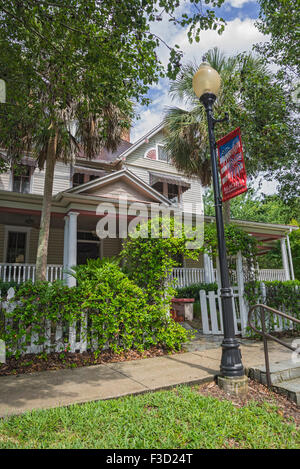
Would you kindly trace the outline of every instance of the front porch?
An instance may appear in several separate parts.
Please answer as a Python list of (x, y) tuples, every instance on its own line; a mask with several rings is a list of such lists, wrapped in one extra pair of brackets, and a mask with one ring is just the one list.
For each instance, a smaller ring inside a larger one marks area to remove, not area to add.
[[(98, 221), (104, 216), (84, 210), (79, 209), (66, 212), (66, 214), (52, 212), (49, 241), (47, 275), (47, 281), (63, 280), (70, 286), (75, 285), (75, 279), (67, 273), (73, 266), (86, 263), (87, 259), (117, 256), (121, 251), (124, 238), (119, 237), (118, 231), (115, 238), (99, 239), (95, 231)], [(2, 211), (2, 218), (5, 224), (0, 224), (0, 249), (2, 253), (0, 265), (0, 281), (20, 283), (29, 280), (35, 281), (35, 266), (39, 229), (40, 214), (24, 211), (12, 214)], [(171, 280), (176, 280), (176, 285), (180, 288), (197, 283), (219, 283), (218, 260), (213, 261), (209, 255), (205, 254), (199, 257), (198, 261), (184, 260), (182, 266), (175, 268), (171, 276)], [(267, 233), (256, 234), (263, 247), (263, 252), (272, 247), (271, 241), (281, 240), (282, 268), (276, 269), (257, 269), (259, 281), (276, 281), (294, 280), (294, 274), (291, 253), (287, 233), (275, 234), (270, 234), (270, 228)], [(236, 284), (236, 272), (232, 271), (232, 285)]]
[[(122, 249), (123, 240), (126, 239), (129, 224), (134, 218), (147, 219), (154, 208), (156, 214), (164, 210), (175, 210), (171, 202), (128, 170), (123, 170), (60, 193), (53, 197), (48, 252), (47, 281), (63, 280), (70, 286), (75, 285), (75, 279), (67, 273), (71, 268), (79, 264), (84, 264), (90, 258), (112, 257), (118, 255)], [(5, 282), (14, 282), (19, 283), (29, 280), (35, 281), (35, 269), (43, 196), (35, 194), (22, 194), (0, 190), (1, 207), (0, 238), (0, 281)], [(259, 269), (258, 279), (262, 281), (277, 280), (294, 280), (294, 273), (288, 233), (297, 227), (235, 220), (233, 222), (259, 241), (259, 254), (265, 254), (280, 239), (282, 256), (282, 268), (274, 270)], [(218, 259), (213, 260), (208, 254), (204, 254), (196, 261), (184, 260), (181, 266), (173, 270), (172, 279), (176, 279), (178, 287), (184, 287), (196, 283), (219, 282)], [(113, 210), (113, 217), (116, 223), (115, 229), (110, 231), (110, 237), (98, 238), (97, 233), (97, 225), (107, 214), (107, 207)], [(204, 223), (214, 222), (214, 217), (204, 217)], [(236, 284), (236, 275), (233, 271), (232, 283)]]
[[(13, 282), (19, 284), (28, 280), (35, 281), (35, 264), (0, 263), (0, 282)], [(176, 285), (180, 288), (188, 286), (197, 283), (209, 283), (207, 273), (204, 268), (174, 268), (171, 278), (176, 280)], [(258, 271), (258, 281), (286, 281), (286, 273), (284, 269), (262, 269)], [(65, 276), (64, 272), (66, 268), (62, 265), (50, 265), (47, 266), (47, 280), (51, 282), (58, 280), (63, 280)], [(217, 273), (216, 269), (213, 269), (213, 282), (217, 282)], [(234, 282), (237, 273), (233, 272), (233, 280)]]

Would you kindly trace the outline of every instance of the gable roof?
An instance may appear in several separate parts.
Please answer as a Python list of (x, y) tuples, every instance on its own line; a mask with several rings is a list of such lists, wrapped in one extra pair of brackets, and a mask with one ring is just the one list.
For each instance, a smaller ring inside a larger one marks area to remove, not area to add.
[(144, 135), (138, 140), (129, 148), (124, 151), (124, 152), (120, 154), (119, 159), (125, 160), (131, 153), (137, 149), (143, 144), (144, 144), (146, 139), (148, 138), (152, 138), (154, 136), (164, 128), (164, 123), (162, 122), (153, 128), (147, 133)]
[(110, 163), (115, 162), (115, 161), (120, 159), (120, 155), (130, 148), (133, 144), (128, 141), (123, 139), (122, 138), (116, 150), (112, 151), (107, 149), (108, 148), (103, 148), (92, 160), (88, 160), (85, 156), (84, 152), (80, 150), (78, 157), (76, 158), (82, 161), (82, 162), (86, 161), (99, 162), (99, 163), (103, 162)]
[(105, 176), (80, 185), (69, 189), (61, 193), (61, 195), (66, 194), (81, 194), (86, 193), (89, 191), (94, 191), (99, 188), (99, 189), (106, 185), (111, 184), (121, 179), (125, 179), (128, 183), (132, 184), (136, 187), (139, 192), (143, 192), (156, 201), (165, 205), (172, 205), (172, 202), (149, 185), (137, 176), (132, 172), (125, 168), (118, 171), (109, 174)]

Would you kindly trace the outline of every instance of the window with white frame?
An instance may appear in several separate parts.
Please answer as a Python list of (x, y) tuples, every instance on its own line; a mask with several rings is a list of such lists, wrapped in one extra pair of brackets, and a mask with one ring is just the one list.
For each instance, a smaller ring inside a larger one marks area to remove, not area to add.
[(27, 241), (28, 235), (28, 231), (14, 231), (8, 230), (7, 234), (6, 263), (25, 263), (26, 259)]
[(167, 162), (169, 162), (169, 156), (165, 149), (163, 145), (159, 144), (157, 146), (157, 160)]
[(22, 166), (15, 170), (14, 170), (12, 175), (13, 179), (12, 188), (13, 192), (24, 193), (30, 193), (30, 188), (32, 172), (31, 167), (27, 166)]

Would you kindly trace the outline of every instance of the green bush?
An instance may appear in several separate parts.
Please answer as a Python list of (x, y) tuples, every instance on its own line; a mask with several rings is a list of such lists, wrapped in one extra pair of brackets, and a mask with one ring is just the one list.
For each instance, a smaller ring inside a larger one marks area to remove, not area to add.
[[(165, 310), (157, 305), (148, 303), (147, 295), (121, 271), (117, 264), (107, 262), (97, 266), (93, 262), (92, 271), (87, 275), (82, 275), (82, 269), (80, 273), (80, 280), (78, 286), (70, 288), (59, 282), (39, 282), (35, 283), (27, 282), (21, 285), (14, 298), (16, 305), (14, 311), (5, 315), (11, 320), (4, 334), (2, 326), (1, 338), (5, 340), (10, 354), (18, 356), (25, 351), (33, 333), (35, 337), (35, 344), (40, 345), (42, 350), (46, 349), (45, 331), (50, 321), (53, 332), (58, 321), (68, 330), (67, 325), (82, 320), (83, 314), (87, 314), (87, 324), (85, 330), (86, 338), (90, 347), (98, 353), (105, 347), (114, 352), (132, 349), (142, 351), (154, 346), (160, 346), (169, 350), (180, 349), (183, 343), (187, 341), (189, 336), (186, 330), (176, 323), (166, 314)], [(66, 337), (64, 346), (68, 348), (68, 337)]]
[[(258, 303), (262, 303), (268, 306), (283, 312), (297, 319), (300, 319), (300, 281), (297, 280), (293, 281), (269, 281), (263, 282), (265, 286), (265, 298), (263, 298), (262, 290), (261, 288), (262, 282), (250, 282), (245, 284), (245, 297), (249, 304), (249, 307), (253, 306)], [(279, 324), (279, 316), (271, 313), (266, 313), (267, 321), (267, 327), (269, 331), (273, 331)], [(300, 330), (300, 326), (294, 323), (293, 328), (295, 330)], [(261, 329), (260, 322), (256, 319), (256, 326)]]
[(215, 291), (219, 288), (218, 287), (217, 283), (196, 283), (190, 285), (186, 287), (176, 288), (176, 292), (175, 296), (178, 298), (193, 298), (196, 300), (194, 301), (199, 301), (199, 294), (200, 290), (205, 290), (206, 292), (211, 291)]
[(11, 301), (15, 304), (13, 311), (5, 313), (5, 316), (9, 321), (4, 331), (3, 323), (1, 329), (2, 332), (1, 337), (6, 343), (8, 355), (14, 354), (17, 357), (26, 350), (26, 347), (30, 342), (32, 334), (36, 337), (34, 344), (46, 347), (46, 340), (45, 336), (48, 320), (53, 326), (60, 322), (64, 324), (80, 319), (81, 307), (81, 292), (76, 288), (69, 288), (59, 281), (51, 283), (45, 282), (39, 282), (33, 283), (29, 281), (20, 285), (14, 297)]
[(149, 305), (147, 301), (147, 295), (121, 271), (116, 264), (105, 263), (101, 268), (94, 270), (94, 277), (81, 283), (81, 289), (85, 299), (82, 304), (82, 308), (89, 311), (89, 317), (93, 324), (94, 337), (98, 342), (99, 350), (106, 344), (115, 352), (134, 348), (141, 351), (155, 345), (159, 345), (171, 350), (180, 348), (187, 339), (186, 331), (172, 320), (168, 315), (155, 304)]
[(13, 287), (15, 290), (16, 291), (21, 286), (16, 282), (4, 282), (0, 281), (0, 297), (2, 298), (6, 296), (9, 289), (9, 288)]

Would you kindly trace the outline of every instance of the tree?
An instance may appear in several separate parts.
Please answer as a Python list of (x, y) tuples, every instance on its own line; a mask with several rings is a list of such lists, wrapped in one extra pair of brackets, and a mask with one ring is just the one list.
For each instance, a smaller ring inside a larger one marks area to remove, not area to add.
[(288, 142), (290, 148), (288, 158), (282, 158), (273, 168), (273, 178), (275, 177), (278, 182), (278, 192), (283, 199), (290, 204), (296, 204), (299, 191), (299, 181), (300, 177), (298, 147), (299, 148), (298, 118), (299, 114), (299, 106), (300, 46), (299, 35), (300, 13), (299, 2), (296, 0), (259, 0), (260, 10), (259, 19), (255, 24), (261, 32), (269, 37), (268, 41), (254, 46), (265, 62), (276, 66), (276, 77), (281, 86), (285, 91), (285, 95), (289, 97), (288, 104), (291, 114), (294, 114), (294, 125), (291, 125), (290, 132), (292, 136), (298, 135), (298, 139), (293, 138), (294, 145)]
[[(300, 201), (298, 195), (297, 203), (285, 202), (280, 195), (276, 194), (272, 195), (257, 195), (251, 186), (248, 192), (236, 198), (232, 199), (231, 206), (231, 219), (253, 221), (265, 223), (271, 223), (295, 225), (299, 227), (300, 215)], [(278, 268), (282, 261), (280, 242), (278, 241), (271, 251), (259, 258), (259, 264), (261, 268)], [(289, 236), (295, 274), (295, 277), (300, 280), (300, 230), (290, 232)], [(210, 216), (214, 215), (214, 202), (212, 189), (208, 189), (204, 195), (204, 206), (205, 214)]]
[[(180, 65), (181, 51), (170, 47), (170, 61), (166, 71), (155, 54), (161, 40), (151, 32), (149, 23), (160, 19), (164, 10), (170, 16), (170, 20), (183, 26), (190, 25), (189, 36), (198, 39), (201, 28), (206, 29), (215, 25), (222, 31), (223, 22), (215, 17), (213, 9), (203, 12), (197, 10), (191, 15), (185, 14), (178, 18), (174, 15), (179, 3), (168, 0), (161, 0), (158, 8), (155, 1), (131, 0), (120, 2), (113, 0), (70, 0), (53, 2), (32, 0), (17, 1), (3, 0), (0, 6), (0, 38), (1, 42), (0, 61), (1, 76), (7, 81), (9, 105), (1, 116), (0, 144), (7, 149), (8, 157), (15, 161), (29, 151), (36, 157), (40, 168), (46, 167), (44, 193), (37, 258), (37, 279), (46, 279), (47, 257), (54, 170), (57, 159), (68, 161), (83, 151), (90, 159), (104, 146), (112, 150), (117, 146), (123, 128), (129, 125), (129, 121), (133, 114), (134, 101), (147, 102), (144, 96), (150, 84), (156, 82), (160, 76), (166, 74), (175, 77)], [(71, 122), (77, 122), (77, 136), (72, 135)], [(211, 1), (214, 7), (223, 1)]]
[[(283, 159), (288, 160), (290, 153), (290, 149), (295, 140), (294, 133), (290, 132), (292, 118), (290, 114), (285, 93), (264, 64), (262, 60), (249, 54), (242, 54), (227, 58), (216, 48), (206, 54), (208, 62), (220, 73), (222, 80), (222, 87), (214, 107), (216, 117), (222, 117), (225, 110), (229, 112), (230, 122), (217, 125), (215, 129), (217, 139), (236, 127), (241, 127), (247, 174), (253, 177), (263, 171), (271, 172)], [(175, 81), (171, 84), (170, 91), (172, 96), (180, 99), (187, 106), (188, 110), (173, 107), (168, 110), (165, 117), (166, 136), (165, 141), (166, 149), (172, 157), (175, 166), (189, 176), (198, 176), (204, 186), (209, 186), (211, 179), (211, 170), (207, 131), (207, 125), (204, 107), (195, 96), (192, 86), (192, 78), (198, 68), (197, 64), (189, 64), (183, 68)], [(225, 220), (229, 222), (229, 212), (225, 213)]]
[(299, 2), (296, 0), (258, 0), (260, 7), (259, 21), (255, 24), (263, 34), (271, 36), (268, 42), (258, 45), (257, 48), (268, 61), (274, 62), (281, 67), (286, 67), (291, 71), (299, 76), (300, 74), (300, 39), (299, 35), (300, 13)]

